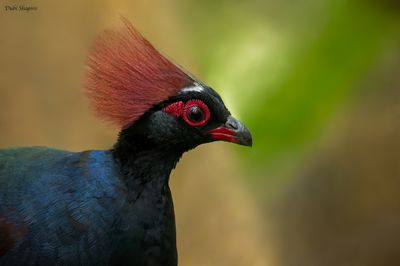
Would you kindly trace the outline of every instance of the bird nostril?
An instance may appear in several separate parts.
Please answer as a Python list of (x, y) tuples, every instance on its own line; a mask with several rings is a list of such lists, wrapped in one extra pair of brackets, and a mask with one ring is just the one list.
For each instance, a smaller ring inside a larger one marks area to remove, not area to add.
[(228, 121), (226, 123), (227, 126), (232, 129), (237, 130), (238, 128), (238, 126), (235, 120), (232, 120), (228, 118)]

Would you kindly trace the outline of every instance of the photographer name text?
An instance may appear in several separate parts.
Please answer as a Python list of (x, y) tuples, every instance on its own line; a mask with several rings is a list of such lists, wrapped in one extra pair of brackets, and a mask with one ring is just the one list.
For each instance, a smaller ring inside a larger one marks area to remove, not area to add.
[(38, 7), (37, 6), (19, 5), (5, 5), (4, 8), (5, 11), (14, 12), (26, 12), (37, 11), (38, 9)]

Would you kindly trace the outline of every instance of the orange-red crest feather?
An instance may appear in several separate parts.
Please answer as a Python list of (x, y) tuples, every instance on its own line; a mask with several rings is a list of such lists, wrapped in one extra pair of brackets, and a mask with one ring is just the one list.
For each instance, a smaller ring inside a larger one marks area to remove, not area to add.
[(192, 78), (158, 52), (125, 18), (123, 29), (105, 31), (95, 43), (88, 60), (88, 70), (85, 83), (92, 106), (97, 114), (104, 119), (120, 126), (125, 127), (136, 120), (154, 105), (176, 94), (183, 88), (193, 83)]

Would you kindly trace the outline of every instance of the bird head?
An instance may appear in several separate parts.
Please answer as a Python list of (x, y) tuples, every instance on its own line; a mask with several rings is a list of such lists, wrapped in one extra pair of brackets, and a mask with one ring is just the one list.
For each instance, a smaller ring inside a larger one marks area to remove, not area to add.
[(128, 21), (124, 19), (124, 27), (118, 30), (105, 31), (96, 41), (88, 60), (88, 69), (86, 83), (88, 94), (96, 114), (108, 121), (121, 127), (121, 133), (128, 142), (142, 140), (146, 145), (151, 144), (168, 149), (189, 150), (201, 144), (216, 141), (225, 141), (247, 146), (252, 146), (252, 138), (249, 130), (240, 122), (231, 115), (218, 93), (166, 58), (157, 51)]
[(128, 126), (125, 131), (129, 134), (132, 134), (132, 138), (137, 138), (138, 133), (144, 134), (149, 142), (171, 149), (177, 149), (185, 151), (204, 143), (215, 141), (225, 141), (248, 146), (252, 146), (252, 138), (250, 132), (243, 124), (233, 117), (225, 106), (220, 96), (213, 89), (202, 84), (196, 83), (191, 86), (184, 88), (177, 94), (162, 102), (157, 104), (142, 116), (134, 123)]

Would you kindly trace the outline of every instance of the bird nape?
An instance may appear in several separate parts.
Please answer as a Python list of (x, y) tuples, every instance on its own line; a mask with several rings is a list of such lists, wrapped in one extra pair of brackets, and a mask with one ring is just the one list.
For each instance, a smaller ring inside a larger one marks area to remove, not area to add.
[(177, 255), (173, 203), (168, 183), (170, 173), (184, 152), (204, 143), (220, 140), (248, 146), (252, 146), (252, 138), (248, 129), (241, 123), (230, 115), (221, 98), (216, 92), (166, 59), (145, 39), (140, 35), (128, 21), (124, 20), (122, 29), (106, 31), (96, 40), (89, 57), (87, 77), (85, 83), (92, 106), (96, 114), (121, 128), (117, 142), (110, 150), (92, 150), (80, 152), (70, 152), (44, 147), (12, 148), (0, 150), (0, 265), (172, 265), (177, 265)]

